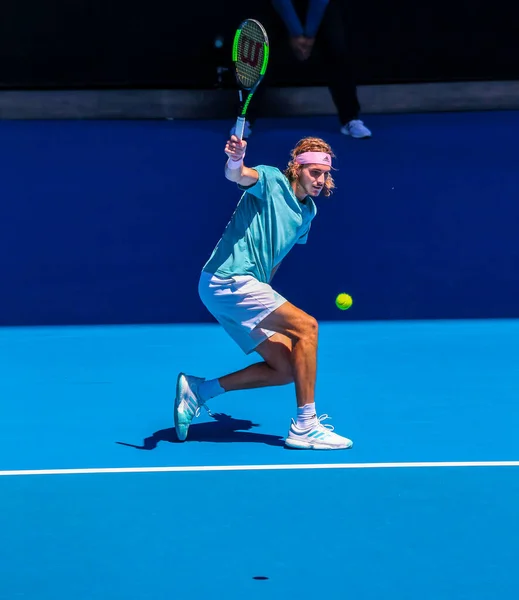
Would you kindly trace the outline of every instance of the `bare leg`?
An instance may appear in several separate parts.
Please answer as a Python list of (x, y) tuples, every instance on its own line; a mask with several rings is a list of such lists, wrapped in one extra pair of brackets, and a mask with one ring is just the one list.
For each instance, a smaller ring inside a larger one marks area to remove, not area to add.
[(314, 335), (312, 332), (307, 339), (301, 338), (296, 341), (293, 348), (292, 359), (293, 373), (296, 390), (297, 405), (302, 406), (314, 402), (317, 365), (316, 353), (317, 347), (317, 327)]
[(264, 358), (265, 362), (257, 363), (238, 371), (219, 378), (219, 382), (226, 392), (247, 389), (284, 385), (293, 382), (290, 353), (291, 341), (286, 336), (276, 333), (257, 347), (256, 351)]
[(295, 381), (297, 406), (301, 407), (314, 402), (317, 365), (317, 349), (318, 327), (316, 320), (287, 301), (263, 320), (258, 326), (276, 332), (273, 336), (260, 344), (256, 350), (265, 360), (265, 362), (253, 364), (241, 370), (219, 378), (220, 385), (226, 392), (272, 386), (285, 385)]
[(290, 356), (293, 378), (295, 383), (297, 404), (300, 407), (314, 402), (317, 367), (317, 357), (318, 325), (315, 319), (290, 303), (286, 302), (263, 320), (259, 325), (260, 327), (278, 332), (289, 338), (292, 343), (292, 350)]

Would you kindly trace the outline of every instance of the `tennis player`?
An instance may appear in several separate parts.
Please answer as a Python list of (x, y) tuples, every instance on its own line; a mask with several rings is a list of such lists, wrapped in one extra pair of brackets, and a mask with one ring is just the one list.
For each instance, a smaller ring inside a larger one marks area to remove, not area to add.
[(174, 412), (176, 431), (179, 440), (185, 440), (192, 420), (209, 400), (226, 392), (294, 383), (297, 406), (297, 420), (292, 419), (285, 442), (286, 447), (304, 449), (346, 449), (353, 445), (352, 441), (333, 432), (333, 426), (322, 423), (328, 416), (317, 417), (314, 395), (315, 390), (318, 337), (318, 324), (314, 318), (292, 304), (274, 290), (270, 284), (282, 260), (295, 245), (306, 243), (312, 221), (316, 214), (314, 199), (320, 195), (329, 196), (335, 186), (331, 174), (333, 153), (329, 145), (321, 139), (310, 137), (302, 139), (291, 152), (291, 158), (284, 173), (275, 167), (261, 165), (251, 169), (244, 164), (247, 143), (233, 135), (226, 143), (225, 152), (228, 158), (224, 175), (244, 192), (220, 240), (203, 268), (199, 282), (199, 296), (208, 310), (246, 354), (257, 352), (263, 360), (236, 372), (211, 380), (180, 373), (178, 377)]

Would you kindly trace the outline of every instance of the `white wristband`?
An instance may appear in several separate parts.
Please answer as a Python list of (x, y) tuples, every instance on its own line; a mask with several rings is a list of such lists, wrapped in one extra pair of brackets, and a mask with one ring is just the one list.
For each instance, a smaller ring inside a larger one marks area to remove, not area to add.
[(234, 161), (230, 158), (228, 159), (227, 164), (228, 168), (231, 169), (236, 169), (240, 168), (243, 164), (243, 157), (238, 161)]

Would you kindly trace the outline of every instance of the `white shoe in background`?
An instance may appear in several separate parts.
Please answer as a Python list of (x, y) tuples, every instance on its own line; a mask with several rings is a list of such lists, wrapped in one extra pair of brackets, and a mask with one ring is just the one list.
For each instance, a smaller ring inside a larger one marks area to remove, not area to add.
[(371, 137), (372, 135), (371, 131), (367, 128), (361, 120), (356, 119), (350, 121), (341, 128), (341, 133), (345, 134), (357, 139), (362, 139)]

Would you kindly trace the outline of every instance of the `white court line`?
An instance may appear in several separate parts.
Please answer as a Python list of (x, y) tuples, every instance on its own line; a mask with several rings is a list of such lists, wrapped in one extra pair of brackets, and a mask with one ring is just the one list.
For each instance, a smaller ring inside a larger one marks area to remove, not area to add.
[(246, 471), (302, 470), (345, 469), (377, 469), (400, 468), (477, 467), (519, 467), (519, 461), (477, 461), (475, 462), (407, 462), (385, 463), (348, 463), (326, 464), (277, 464), (255, 465), (231, 465), (144, 467), (102, 468), (58, 469), (30, 470), (10, 470), (0, 471), (0, 476), (64, 475), (89, 474), (132, 473), (185, 472)]

